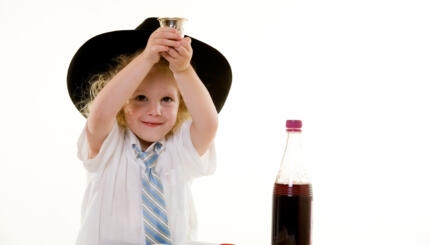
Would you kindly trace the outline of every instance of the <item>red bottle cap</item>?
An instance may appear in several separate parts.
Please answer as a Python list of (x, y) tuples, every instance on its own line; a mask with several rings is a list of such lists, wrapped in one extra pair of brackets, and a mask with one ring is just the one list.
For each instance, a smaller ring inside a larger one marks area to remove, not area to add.
[(286, 123), (286, 127), (288, 132), (300, 132), (302, 127), (302, 121), (300, 120), (287, 120)]

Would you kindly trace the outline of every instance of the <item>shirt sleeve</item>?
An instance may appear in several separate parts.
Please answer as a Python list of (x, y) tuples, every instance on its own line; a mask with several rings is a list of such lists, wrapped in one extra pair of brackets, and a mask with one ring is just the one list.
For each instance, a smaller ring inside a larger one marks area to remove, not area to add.
[(78, 158), (82, 161), (84, 166), (87, 170), (87, 171), (91, 173), (95, 173), (104, 168), (109, 161), (113, 156), (115, 152), (115, 149), (118, 149), (123, 141), (119, 140), (124, 138), (124, 134), (116, 122), (111, 131), (103, 143), (98, 154), (94, 157), (90, 159), (89, 156), (89, 146), (87, 138), (86, 129), (86, 125), (83, 130), (78, 140)]
[(173, 138), (172, 143), (176, 149), (178, 157), (182, 159), (182, 167), (185, 173), (189, 178), (193, 178), (213, 174), (216, 169), (216, 158), (215, 145), (213, 141), (207, 151), (207, 152), (200, 156), (193, 144), (191, 140), (190, 129), (191, 121), (186, 121), (180, 129)]

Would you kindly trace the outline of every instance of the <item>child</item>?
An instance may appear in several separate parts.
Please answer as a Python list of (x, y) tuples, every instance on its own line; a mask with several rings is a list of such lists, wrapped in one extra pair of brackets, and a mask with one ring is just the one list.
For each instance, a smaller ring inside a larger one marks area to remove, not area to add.
[(208, 45), (191, 37), (182, 37), (174, 28), (160, 27), (157, 18), (147, 18), (137, 29), (110, 32), (93, 37), (78, 50), (71, 62), (67, 78), (69, 94), (74, 104), (88, 120), (78, 142), (78, 154), (88, 173), (88, 184), (82, 206), (82, 224), (76, 244), (83, 245), (179, 244), (195, 239), (196, 220), (190, 188), (193, 178), (211, 174), (215, 171), (215, 151), (213, 141), (217, 130), (218, 120), (217, 113), (221, 110), (228, 94), (232, 78), (229, 64), (222, 54)]

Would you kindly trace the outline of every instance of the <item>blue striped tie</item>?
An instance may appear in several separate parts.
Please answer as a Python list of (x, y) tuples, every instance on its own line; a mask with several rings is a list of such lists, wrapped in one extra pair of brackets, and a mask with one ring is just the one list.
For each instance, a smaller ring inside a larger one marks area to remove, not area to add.
[(131, 145), (136, 152), (137, 158), (142, 159), (145, 166), (145, 173), (142, 174), (142, 196), (143, 216), (146, 241), (146, 245), (161, 244), (171, 245), (172, 242), (168, 225), (168, 221), (165, 200), (164, 201), (163, 187), (158, 175), (156, 174), (155, 169), (156, 162), (158, 155), (162, 148), (162, 143), (157, 142), (149, 148), (143, 153), (136, 144)]

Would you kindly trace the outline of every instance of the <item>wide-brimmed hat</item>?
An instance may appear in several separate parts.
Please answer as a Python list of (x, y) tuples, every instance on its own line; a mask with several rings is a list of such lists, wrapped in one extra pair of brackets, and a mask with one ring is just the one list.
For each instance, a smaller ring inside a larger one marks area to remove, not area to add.
[[(137, 51), (145, 48), (149, 37), (160, 25), (157, 18), (152, 17), (147, 19), (134, 30), (122, 30), (109, 32), (98, 35), (90, 39), (81, 46), (73, 57), (69, 66), (67, 77), (67, 86), (70, 97), (76, 107), (81, 113), (84, 105), (82, 102), (88, 100), (91, 81), (94, 75), (105, 73), (115, 65), (115, 60), (118, 56), (133, 54)], [(190, 36), (192, 40), (191, 45), (193, 49), (193, 55), (191, 60), (191, 64), (208, 90), (218, 112), (220, 112), (228, 95), (231, 86), (232, 76), (231, 68), (228, 61), (218, 50), (203, 42)]]

